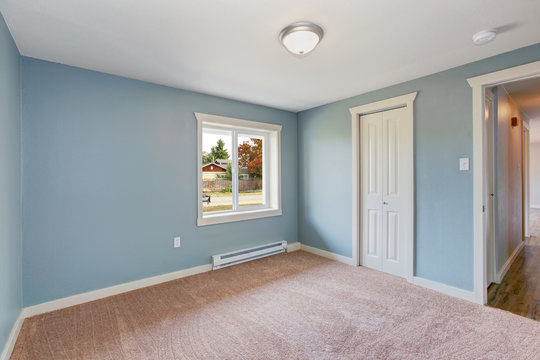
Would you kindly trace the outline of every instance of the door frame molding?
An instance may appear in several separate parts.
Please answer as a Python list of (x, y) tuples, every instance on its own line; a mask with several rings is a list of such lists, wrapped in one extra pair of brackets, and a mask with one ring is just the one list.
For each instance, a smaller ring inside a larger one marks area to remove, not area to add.
[[(398, 108), (406, 108), (406, 115), (413, 127), (413, 140), (411, 143), (412, 164), (414, 168), (414, 102), (417, 92), (407, 94), (375, 102), (350, 108), (352, 127), (352, 252), (353, 264), (357, 266), (361, 265), (361, 221), (360, 216), (361, 212), (360, 205), (361, 186), (360, 143), (361, 139), (360, 134), (360, 116), (372, 113), (386, 111)], [(410, 228), (412, 233), (408, 235), (409, 243), (407, 244), (408, 252), (406, 259), (407, 265), (406, 278), (409, 282), (413, 282), (414, 272), (414, 171), (412, 171), (413, 181), (411, 181), (412, 188), (408, 190), (412, 194), (410, 202), (406, 204), (411, 218), (412, 223)]]
[(486, 252), (486, 221), (483, 209), (485, 205), (485, 196), (484, 191), (486, 184), (486, 175), (484, 170), (486, 158), (484, 152), (485, 133), (484, 128), (484, 117), (485, 111), (484, 106), (485, 88), (491, 87), (514, 81), (538, 77), (540, 76), (540, 60), (523, 65), (517, 66), (494, 72), (474, 77), (468, 78), (467, 81), (472, 89), (472, 99), (473, 145), (473, 231), (474, 253), (473, 257), (474, 261), (474, 301), (481, 304), (487, 304), (487, 271), (486, 267), (487, 263)]

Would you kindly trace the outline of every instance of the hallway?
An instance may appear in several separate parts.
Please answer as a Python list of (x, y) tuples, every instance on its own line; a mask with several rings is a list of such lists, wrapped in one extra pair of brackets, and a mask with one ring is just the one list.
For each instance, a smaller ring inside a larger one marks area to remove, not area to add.
[(488, 290), (488, 305), (494, 307), (509, 311), (519, 315), (540, 321), (540, 209), (530, 209), (530, 231), (531, 237), (527, 239), (525, 245), (500, 284), (493, 283)]

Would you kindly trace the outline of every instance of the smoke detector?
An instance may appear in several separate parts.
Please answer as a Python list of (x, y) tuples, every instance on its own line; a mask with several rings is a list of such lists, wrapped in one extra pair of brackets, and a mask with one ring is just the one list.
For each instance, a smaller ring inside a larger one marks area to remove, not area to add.
[(483, 45), (491, 41), (495, 38), (497, 34), (497, 30), (495, 29), (486, 29), (488, 30), (483, 30), (473, 35), (472, 40), (475, 45)]

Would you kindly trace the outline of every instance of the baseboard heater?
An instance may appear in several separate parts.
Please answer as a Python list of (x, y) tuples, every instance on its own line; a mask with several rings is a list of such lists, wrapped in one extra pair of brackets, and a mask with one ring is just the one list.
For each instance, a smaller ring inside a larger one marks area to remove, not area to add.
[(272, 255), (285, 252), (287, 248), (287, 241), (281, 241), (272, 243), (226, 253), (212, 256), (213, 270), (253, 260)]

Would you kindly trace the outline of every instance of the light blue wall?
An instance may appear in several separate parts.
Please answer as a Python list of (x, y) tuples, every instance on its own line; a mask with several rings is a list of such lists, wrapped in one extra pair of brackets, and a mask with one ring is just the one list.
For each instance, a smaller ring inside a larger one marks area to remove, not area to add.
[(19, 76), (20, 56), (18, 51), (1, 14), (0, 15), (0, 354), (21, 308), (21, 215), (20, 188), (21, 184), (20, 169), (20, 80)]
[[(23, 133), (23, 264), (24, 302), (26, 306), (108, 286), (209, 263), (213, 254), (277, 240), (297, 241), (297, 118), (293, 113), (157, 85), (23, 57), (22, 63), (23, 105), (22, 113)], [(227, 224), (197, 227), (197, 167), (196, 122), (193, 112), (202, 112), (283, 125), (282, 136), (282, 216)], [(173, 250), (173, 238), (176, 234), (182, 237), (182, 248)]]
[(418, 276), (468, 290), (473, 290), (473, 228), (472, 195), (473, 179), (472, 172), (459, 172), (457, 159), (464, 157), (472, 158), (472, 92), (466, 78), (534, 61), (540, 60), (540, 44), (532, 46), (407, 82), (298, 113), (299, 181), (299, 239), (302, 243), (350, 257), (352, 250), (351, 230), (352, 226), (351, 209), (352, 174), (351, 169), (351, 117), (348, 108), (408, 93), (418, 91), (415, 106), (415, 232), (415, 272)]
[[(87, 291), (208, 263), (212, 254), (275, 240), (301, 241), (306, 244), (351, 257), (351, 125), (349, 107), (355, 106), (419, 90), (415, 105), (416, 275), (468, 290), (473, 288), (472, 193), (472, 172), (458, 172), (458, 157), (472, 156), (471, 90), (465, 78), (540, 59), (540, 44), (474, 63), (302, 112), (298, 114), (166, 87), (28, 58), (22, 59), (23, 193), (23, 304), (27, 306)], [(196, 127), (193, 111), (211, 113), (283, 125), (282, 152), (283, 180), (283, 216), (279, 217), (203, 227), (196, 227)], [(172, 249), (172, 237), (182, 235), (182, 249)]]

